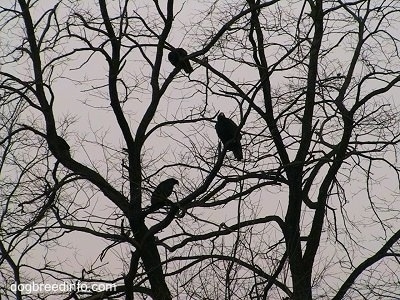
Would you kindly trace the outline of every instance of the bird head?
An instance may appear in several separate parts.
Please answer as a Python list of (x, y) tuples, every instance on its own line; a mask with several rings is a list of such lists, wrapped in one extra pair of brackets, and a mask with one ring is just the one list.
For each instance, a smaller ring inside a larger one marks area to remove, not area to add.
[(168, 180), (172, 185), (176, 185), (175, 184), (179, 185), (179, 181), (174, 178), (169, 178)]
[(218, 120), (224, 119), (225, 117), (224, 113), (222, 112), (218, 114)]
[(186, 50), (182, 48), (176, 48), (175, 51), (183, 58), (187, 56), (188, 55)]

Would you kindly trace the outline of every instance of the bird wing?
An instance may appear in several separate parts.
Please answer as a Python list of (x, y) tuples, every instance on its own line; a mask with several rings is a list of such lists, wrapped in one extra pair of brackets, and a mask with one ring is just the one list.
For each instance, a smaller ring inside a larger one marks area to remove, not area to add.
[(232, 151), (236, 159), (239, 161), (243, 159), (243, 155), (242, 146), (240, 142), (240, 140), (239, 140), (232, 143), (232, 147), (231, 151)]
[[(226, 120), (227, 124), (228, 125), (226, 125), (233, 134), (233, 135), (236, 134), (237, 130), (238, 130), (238, 126), (236, 124), (233, 120), (227, 118)], [(241, 138), (240, 132), (239, 131), (237, 137), (240, 137)]]
[(231, 120), (231, 119), (225, 118), (221, 120), (218, 120), (215, 127), (217, 132), (218, 137), (219, 137), (224, 144), (236, 137), (237, 141), (241, 139), (241, 135), (240, 132), (237, 132), (238, 128), (234, 121)]
[(219, 138), (222, 142), (224, 144), (228, 142), (228, 140), (232, 139), (232, 137), (229, 130), (226, 125), (222, 120), (218, 120), (215, 126), (216, 131)]
[(172, 179), (167, 179), (159, 184), (154, 191), (151, 198), (151, 203), (162, 203), (171, 202), (168, 198), (172, 193), (173, 192), (173, 188), (175, 184), (178, 184), (176, 180)]

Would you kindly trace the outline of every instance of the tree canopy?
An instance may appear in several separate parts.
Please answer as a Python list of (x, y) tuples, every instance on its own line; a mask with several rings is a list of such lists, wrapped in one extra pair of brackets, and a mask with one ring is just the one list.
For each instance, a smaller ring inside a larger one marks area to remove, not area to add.
[[(340, 0), (146, 1), (8, 0), (0, 5), (0, 299), (270, 299), (302, 300), (321, 299), (398, 299), (400, 266), (399, 136), (399, 107), (397, 101), (400, 77), (400, 2), (391, 0)], [(225, 142), (221, 143), (214, 127), (221, 112), (235, 123), (244, 158), (236, 159)], [(170, 205), (154, 208), (150, 201), (168, 177), (176, 179), (164, 192)], [(31, 290), (34, 284), (71, 284), (73, 289)], [(170, 54), (183, 48), (187, 55), (172, 64)]]

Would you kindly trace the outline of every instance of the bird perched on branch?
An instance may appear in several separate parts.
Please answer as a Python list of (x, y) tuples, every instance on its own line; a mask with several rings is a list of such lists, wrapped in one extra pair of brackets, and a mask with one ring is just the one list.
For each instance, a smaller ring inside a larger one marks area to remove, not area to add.
[(182, 69), (187, 73), (189, 74), (194, 71), (193, 70), (189, 60), (187, 58), (187, 51), (182, 48), (176, 48), (171, 51), (168, 55), (168, 59), (171, 63), (171, 64), (177, 68)]
[(240, 141), (241, 139), (241, 135), (237, 125), (230, 119), (225, 117), (224, 113), (220, 113), (218, 116), (217, 122), (215, 126), (216, 131), (219, 138), (222, 142), (224, 146), (227, 150), (232, 151), (235, 157), (239, 161), (243, 159), (242, 145)]
[(160, 183), (159, 184), (153, 192), (151, 198), (151, 205), (161, 207), (166, 206), (170, 206), (174, 203), (172, 201), (167, 198), (172, 194), (174, 186), (180, 182), (174, 178), (170, 178), (165, 180)]

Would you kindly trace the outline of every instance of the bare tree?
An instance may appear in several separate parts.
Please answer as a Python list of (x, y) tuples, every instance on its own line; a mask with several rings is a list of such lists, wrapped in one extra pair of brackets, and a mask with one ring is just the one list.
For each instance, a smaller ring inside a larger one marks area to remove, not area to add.
[[(1, 184), (0, 275), (5, 283), (0, 286), (0, 296), (10, 299), (135, 299), (347, 299), (397, 299), (400, 267), (399, 188), (398, 150), (400, 131), (397, 105), (394, 100), (400, 81), (399, 27), (400, 3), (387, 0), (324, 1), (320, 0), (258, 1), (152, 1), (37, 1), (17, 0), (1, 6), (0, 78), (1, 112)], [(220, 143), (214, 126), (221, 111), (237, 125), (233, 141)], [(69, 283), (75, 287), (69, 290), (31, 291), (14, 288), (31, 282)], [(241, 138), (243, 160), (234, 159), (231, 146)], [(158, 205), (151, 204), (151, 197), (165, 197)], [(164, 189), (159, 184), (169, 178), (172, 185)], [(169, 63), (167, 55), (172, 51), (179, 54)], [(114, 288), (101, 290), (94, 288), (107, 285)]]

